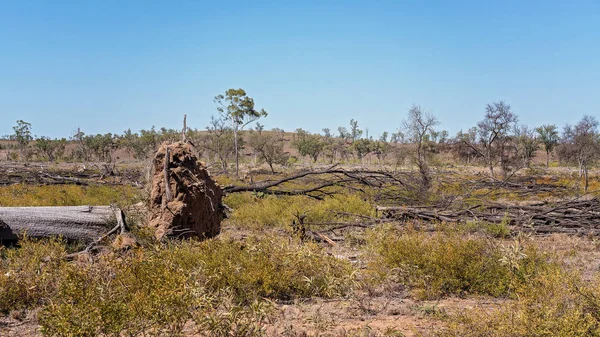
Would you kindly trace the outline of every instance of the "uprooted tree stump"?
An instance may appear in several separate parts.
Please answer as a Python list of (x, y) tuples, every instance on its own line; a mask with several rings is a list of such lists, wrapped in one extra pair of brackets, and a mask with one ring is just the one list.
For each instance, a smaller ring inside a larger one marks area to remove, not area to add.
[(188, 142), (177, 142), (171, 144), (163, 143), (157, 152), (153, 161), (153, 175), (151, 185), (148, 226), (155, 230), (155, 237), (159, 239), (167, 237), (191, 237), (208, 238), (216, 236), (220, 231), (220, 226), (224, 216), (222, 201), (222, 190), (210, 176), (206, 169), (199, 163)]

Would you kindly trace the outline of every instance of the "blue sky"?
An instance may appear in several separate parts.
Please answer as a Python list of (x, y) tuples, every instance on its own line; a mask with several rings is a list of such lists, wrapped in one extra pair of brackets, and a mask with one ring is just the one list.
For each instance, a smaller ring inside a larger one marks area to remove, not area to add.
[(599, 0), (563, 1), (307, 1), (122, 1), (0, 1), (0, 134), (10, 134), (17, 118), (32, 122), (34, 134), (54, 137), (71, 135), (78, 126), (86, 133), (121, 132), (129, 127), (135, 131), (153, 126), (179, 128), (183, 114), (188, 114), (188, 126), (204, 129), (215, 112), (213, 97), (229, 88), (244, 88), (255, 100), (256, 106), (270, 112), (263, 125), (291, 130), (301, 127), (317, 133), (324, 127), (334, 129), (354, 118), (373, 135), (398, 128), (411, 105), (417, 104), (436, 115), (441, 123), (440, 128), (454, 132), (474, 126), (482, 117), (486, 103), (505, 99), (526, 125), (576, 123), (584, 114), (600, 116), (600, 4)]

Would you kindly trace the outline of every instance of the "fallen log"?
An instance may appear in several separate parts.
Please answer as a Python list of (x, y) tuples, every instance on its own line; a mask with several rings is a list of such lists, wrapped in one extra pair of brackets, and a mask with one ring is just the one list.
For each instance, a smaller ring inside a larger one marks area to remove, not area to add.
[(5, 242), (15, 241), (25, 233), (28, 237), (39, 238), (45, 238), (59, 236), (69, 241), (91, 242), (104, 235), (120, 220), (116, 218), (115, 208), (108, 206), (67, 206), (63, 207), (0, 207), (0, 241)]
[(492, 203), (488, 204), (481, 204), (465, 209), (432, 206), (422, 207), (398, 206), (388, 207), (376, 206), (376, 215), (386, 219), (394, 219), (399, 221), (416, 220), (427, 222), (451, 222), (455, 223), (471, 221), (493, 223), (506, 223), (514, 228), (543, 234), (550, 233), (568, 233), (584, 235), (600, 235), (600, 199), (596, 198), (589, 199), (577, 199), (565, 200), (552, 204), (545, 202), (538, 202), (525, 205)]

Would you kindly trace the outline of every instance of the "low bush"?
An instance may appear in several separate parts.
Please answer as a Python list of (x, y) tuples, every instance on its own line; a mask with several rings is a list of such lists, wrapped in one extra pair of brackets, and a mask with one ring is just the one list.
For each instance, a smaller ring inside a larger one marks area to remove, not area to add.
[[(263, 320), (270, 315), (270, 300), (285, 300), (302, 297), (332, 297), (346, 295), (355, 285), (354, 271), (350, 263), (327, 254), (314, 244), (306, 244), (285, 238), (263, 234), (261, 238), (251, 237), (242, 242), (226, 237), (202, 242), (190, 241), (148, 245), (125, 252), (116, 251), (102, 254), (90, 263), (65, 262), (66, 248), (60, 241), (39, 242), (24, 240), (20, 248), (4, 249), (0, 273), (0, 309), (5, 313), (21, 309), (41, 307), (38, 317), (43, 333), (48, 336), (133, 336), (146, 334), (163, 335), (178, 335), (185, 329), (195, 329), (198, 333), (218, 336), (262, 334)], [(193, 328), (185, 325), (194, 321)]]
[(342, 218), (339, 213), (351, 213), (370, 216), (374, 216), (374, 206), (356, 194), (333, 195), (322, 200), (318, 200), (304, 196), (280, 196), (262, 195), (250, 193), (236, 193), (226, 197), (224, 202), (234, 210), (229, 219), (229, 223), (241, 228), (251, 228), (258, 229), (266, 227), (281, 227), (286, 228), (290, 227), (297, 214), (306, 214), (306, 223), (331, 221)]
[(24, 238), (20, 243), (20, 249), (10, 249), (0, 246), (1, 257), (0, 264), (0, 313), (7, 313), (12, 310), (21, 310), (38, 306), (43, 304), (56, 293), (62, 274), (66, 267), (65, 257), (66, 249), (64, 243), (57, 239), (40, 241)]
[(5, 207), (30, 206), (68, 206), (91, 205), (108, 205), (114, 203), (124, 206), (134, 204), (142, 199), (140, 190), (131, 186), (92, 186), (70, 185), (45, 185), (39, 186), (20, 184), (14, 185), (0, 186), (0, 206)]
[(433, 233), (412, 230), (400, 231), (390, 227), (381, 227), (370, 232), (367, 236), (367, 245), (370, 255), (370, 272), (380, 280), (387, 277), (412, 289), (415, 296), (421, 299), (433, 299), (448, 295), (480, 294), (495, 296), (507, 296), (519, 282), (524, 282), (547, 266), (546, 258), (530, 245), (523, 245), (520, 240), (506, 247), (499, 245), (489, 238), (445, 230)]
[(507, 301), (499, 307), (491, 309), (477, 309), (465, 310), (450, 317), (446, 328), (430, 334), (433, 336), (448, 337), (469, 337), (484, 336), (497, 337), (542, 336), (571, 337), (600, 336), (600, 289), (597, 281), (591, 286), (582, 285), (579, 276), (557, 269), (552, 271), (537, 275), (526, 284), (522, 284), (516, 290), (514, 300)]

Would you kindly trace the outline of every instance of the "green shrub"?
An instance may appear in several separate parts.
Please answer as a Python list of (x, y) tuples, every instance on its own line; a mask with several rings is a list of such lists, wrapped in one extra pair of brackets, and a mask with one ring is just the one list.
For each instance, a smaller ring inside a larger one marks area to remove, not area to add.
[(318, 200), (304, 196), (260, 196), (250, 193), (236, 193), (226, 197), (224, 202), (234, 210), (227, 222), (241, 228), (253, 228), (258, 229), (266, 227), (281, 227), (286, 228), (290, 227), (297, 214), (306, 214), (306, 223), (332, 221), (341, 218), (339, 214), (344, 212), (370, 216), (374, 215), (374, 207), (370, 202), (366, 201), (356, 194), (346, 194), (327, 197), (323, 200)]
[(524, 247), (521, 245), (517, 247), (518, 253), (508, 256), (509, 249), (505, 250), (489, 239), (447, 230), (431, 233), (409, 230), (401, 233), (389, 227), (383, 227), (370, 232), (367, 237), (367, 245), (371, 256), (370, 269), (378, 278), (391, 277), (395, 281), (412, 288), (417, 298), (430, 299), (447, 295), (482, 294), (494, 296), (507, 295), (517, 282), (524, 282), (541, 268), (545, 263), (545, 259), (531, 246)]
[(64, 271), (67, 266), (64, 259), (66, 255), (65, 245), (59, 239), (38, 241), (25, 237), (20, 243), (20, 249), (8, 249), (0, 246), (2, 257), (0, 261), (0, 313), (7, 313), (12, 310), (20, 310), (35, 307), (45, 303), (47, 299), (53, 296)]
[(346, 294), (354, 284), (354, 272), (348, 261), (340, 260), (323, 252), (316, 244), (292, 242), (288, 239), (267, 236), (266, 238), (250, 238), (244, 243), (233, 241), (214, 240), (202, 243), (202, 250), (206, 253), (196, 257), (200, 262), (200, 267), (205, 275), (211, 275), (205, 283), (208, 288), (215, 290), (228, 289), (235, 295), (238, 300), (247, 302), (257, 298), (264, 297), (275, 299), (289, 299), (297, 297), (333, 297)]
[(141, 191), (131, 186), (91, 186), (69, 185), (50, 185), (36, 186), (21, 184), (16, 185), (0, 186), (0, 206), (8, 207), (25, 206), (67, 206), (90, 205), (107, 205), (115, 203), (125, 206), (133, 204), (141, 200)]
[(600, 290), (595, 281), (594, 286), (582, 286), (578, 276), (560, 269), (553, 269), (537, 275), (526, 284), (521, 284), (515, 291), (515, 299), (493, 309), (477, 309), (465, 310), (455, 315), (451, 316), (445, 328), (430, 334), (434, 336), (453, 337), (472, 337), (483, 336), (498, 337), (543, 336), (571, 337), (600, 336)]
[(236, 335), (257, 336), (263, 334), (263, 322), (271, 313), (270, 300), (290, 299), (302, 297), (331, 297), (346, 295), (355, 285), (354, 270), (349, 262), (330, 256), (315, 244), (292, 241), (288, 238), (261, 234), (261, 238), (251, 237), (242, 242), (225, 237), (201, 242), (189, 241), (147, 245), (124, 252), (119, 251), (103, 253), (90, 263), (65, 262), (66, 246), (58, 240), (43, 242), (24, 240), (20, 248), (3, 249), (0, 278), (0, 308), (5, 313), (18, 309), (41, 307), (38, 316), (43, 333), (48, 336), (65, 336), (180, 335), (186, 323), (195, 322), (194, 328), (202, 335), (225, 336)]

